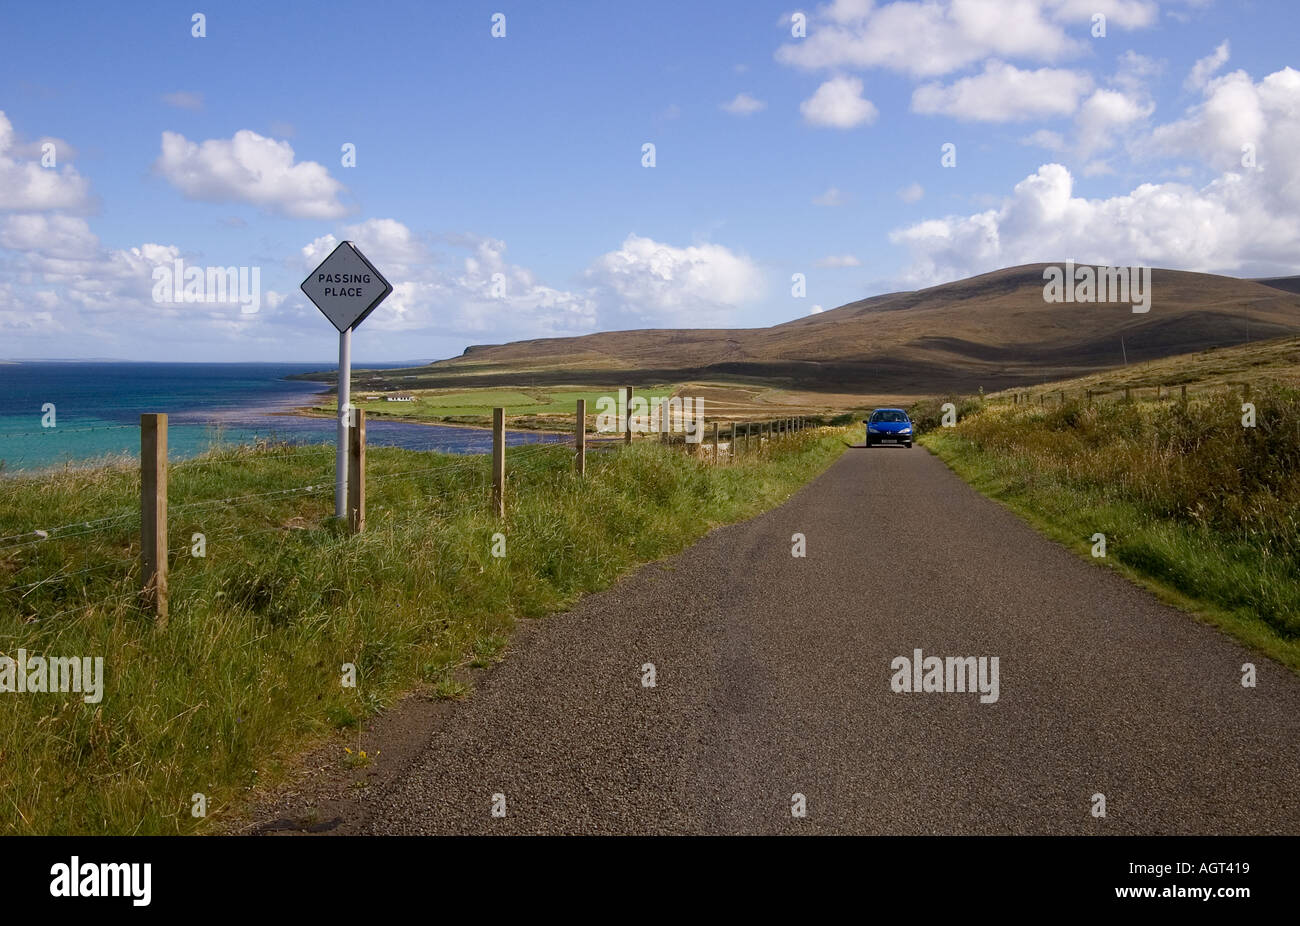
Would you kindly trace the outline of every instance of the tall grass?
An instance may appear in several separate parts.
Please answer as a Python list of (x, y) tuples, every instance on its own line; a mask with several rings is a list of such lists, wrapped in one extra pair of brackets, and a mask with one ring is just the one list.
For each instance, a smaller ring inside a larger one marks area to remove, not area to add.
[(1241, 395), (1224, 389), (1183, 401), (1124, 402), (1090, 406), (1077, 401), (1047, 406), (990, 404), (964, 417), (956, 428), (931, 431), (923, 441), (979, 487), (1082, 546), (1095, 531), (1107, 534), (1107, 557), (1140, 575), (1223, 613), (1219, 623), (1294, 667), (1300, 667), (1300, 391), (1281, 384), (1266, 384), (1254, 392), (1255, 427), (1244, 427)]
[[(332, 455), (320, 447), (233, 448), (173, 466), (170, 481), (171, 622), (160, 632), (138, 608), (138, 474), (121, 465), (0, 483), (0, 652), (105, 657), (103, 703), (86, 705), (77, 694), (0, 693), (0, 833), (188, 833), (236, 807), (247, 790), (284, 775), (287, 760), (332, 731), (348, 728), (420, 683), (447, 684), (455, 667), (498, 657), (516, 620), (555, 612), (585, 592), (605, 587), (634, 565), (679, 551), (714, 525), (751, 515), (778, 501), (827, 465), (844, 447), (838, 431), (795, 435), (732, 466), (719, 467), (650, 441), (626, 449), (590, 452), (586, 478), (573, 474), (572, 449), (534, 446), (508, 452), (507, 516), (503, 524), (491, 516), (485, 459), (376, 448), (369, 451), (367, 533), (351, 537), (332, 520)], [(207, 822), (190, 815), (193, 794), (208, 798)], [(341, 686), (343, 663), (357, 666), (356, 688)], [(492, 557), (493, 533), (506, 536), (506, 557)], [(195, 533), (206, 535), (206, 557), (193, 557)]]

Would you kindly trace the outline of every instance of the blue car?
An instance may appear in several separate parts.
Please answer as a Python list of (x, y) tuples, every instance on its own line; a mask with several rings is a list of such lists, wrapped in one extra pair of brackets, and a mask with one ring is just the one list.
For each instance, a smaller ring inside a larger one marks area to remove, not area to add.
[(913, 425), (905, 410), (895, 408), (879, 408), (874, 410), (866, 423), (866, 447), (873, 447), (879, 445), (902, 445), (910, 449), (913, 439)]

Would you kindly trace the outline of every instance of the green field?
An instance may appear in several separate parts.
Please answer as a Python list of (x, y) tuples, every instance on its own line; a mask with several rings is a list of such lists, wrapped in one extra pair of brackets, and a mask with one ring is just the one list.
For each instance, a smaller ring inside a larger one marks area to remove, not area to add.
[[(390, 393), (354, 388), (351, 395), (351, 405), (365, 410), (367, 414), (417, 422), (490, 425), (493, 408), (503, 407), (512, 428), (571, 430), (577, 401), (586, 399), (589, 424), (597, 413), (597, 402), (602, 398), (615, 398), (616, 389), (595, 391), (578, 387), (543, 389), (394, 390)], [(671, 384), (635, 390), (634, 395), (649, 399), (670, 396), (675, 388)], [(411, 403), (388, 402), (384, 399), (366, 400), (367, 395), (399, 393), (411, 393), (417, 398)], [(320, 413), (334, 416), (338, 404), (332, 400), (314, 407)]]
[[(502, 523), (489, 514), (488, 460), (373, 447), (368, 454), (368, 530), (358, 537), (341, 532), (332, 515), (333, 458), (330, 448), (269, 446), (224, 450), (173, 465), (169, 481), (171, 618), (161, 630), (137, 606), (139, 540), (138, 471), (125, 466), (63, 472), (25, 480), (0, 480), (0, 652), (105, 658), (105, 685), (100, 704), (66, 693), (0, 693), (0, 833), (184, 833), (208, 830), (239, 810), (252, 792), (285, 779), (297, 755), (327, 744), (342, 765), (360, 761), (344, 750), (365, 718), (416, 687), (444, 697), (461, 694), (457, 667), (492, 663), (507, 650), (514, 622), (560, 610), (584, 593), (606, 587), (635, 566), (679, 551), (717, 524), (738, 520), (777, 504), (832, 462), (845, 447), (842, 430), (826, 429), (792, 436), (730, 466), (718, 467), (650, 440), (589, 454), (586, 478), (575, 476), (571, 448), (534, 446), (508, 452), (507, 518)], [(208, 799), (207, 819), (190, 815), (195, 793)], [(356, 688), (342, 686), (343, 664), (356, 666)], [(506, 556), (491, 555), (497, 531), (506, 537)], [(197, 532), (205, 537), (205, 557), (193, 556)]]

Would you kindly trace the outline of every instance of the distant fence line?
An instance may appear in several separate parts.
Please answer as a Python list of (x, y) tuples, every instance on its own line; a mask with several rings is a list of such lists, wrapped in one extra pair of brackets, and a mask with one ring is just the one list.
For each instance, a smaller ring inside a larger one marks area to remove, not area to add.
[[(1153, 386), (1136, 386), (1128, 385), (1111, 389), (1083, 389), (1065, 390), (1061, 389), (1017, 391), (990, 397), (991, 401), (1015, 405), (1032, 405), (1064, 404), (1071, 400), (1079, 400), (1089, 405), (1105, 401), (1119, 401), (1130, 402), (1143, 399), (1188, 401), (1188, 385), (1184, 383), (1174, 384), (1157, 384)], [(1223, 383), (1223, 388), (1240, 389), (1243, 399), (1250, 400), (1252, 393), (1252, 384), (1246, 381), (1232, 381)]]

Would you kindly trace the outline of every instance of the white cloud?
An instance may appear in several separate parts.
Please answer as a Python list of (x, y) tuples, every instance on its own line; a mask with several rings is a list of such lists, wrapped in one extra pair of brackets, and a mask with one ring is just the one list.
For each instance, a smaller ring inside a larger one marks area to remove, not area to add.
[(1154, 109), (1153, 104), (1117, 90), (1097, 89), (1081, 106), (1076, 121), (1077, 140), (1074, 151), (1080, 158), (1087, 158), (1093, 153), (1110, 147), (1117, 133), (1121, 132), (1133, 124), (1150, 116)]
[(1261, 167), (1267, 159), (1275, 173), (1273, 180), (1281, 189), (1287, 185), (1300, 186), (1300, 162), (1293, 156), (1300, 141), (1300, 72), (1288, 67), (1269, 75), (1256, 85), (1244, 71), (1239, 70), (1208, 81), (1204, 89), (1204, 102), (1191, 109), (1185, 118), (1157, 128), (1143, 146), (1148, 153), (1176, 156), (1197, 155), (1219, 170), (1238, 170), (1242, 168), (1243, 145), (1254, 145)]
[(961, 78), (947, 86), (937, 83), (923, 84), (912, 93), (912, 109), (918, 113), (947, 115), (963, 121), (1001, 122), (1069, 115), (1078, 107), (1080, 97), (1092, 87), (1092, 79), (1087, 73), (1062, 69), (1022, 70), (999, 60), (989, 60), (981, 74)]
[(824, 310), (821, 305), (814, 304), (810, 308), (808, 312), (809, 315), (821, 314)]
[(1211, 54), (1198, 60), (1194, 65), (1184, 83), (1185, 87), (1190, 90), (1196, 90), (1203, 89), (1212, 75), (1218, 71), (1230, 58), (1230, 42), (1225, 39)]
[[(1261, 150), (1285, 152), (1257, 170), (1229, 171), (1199, 189), (1182, 183), (1143, 183), (1126, 195), (1091, 200), (1074, 195), (1072, 174), (1061, 164), (1048, 164), (1020, 182), (999, 207), (972, 215), (931, 219), (893, 232), (890, 240), (909, 248), (914, 258), (907, 277), (918, 284), (954, 279), (1008, 265), (1065, 259), (1111, 264), (1136, 264), (1251, 275), (1295, 272), (1300, 266), (1300, 168), (1289, 154), (1300, 141), (1300, 73), (1285, 69), (1252, 86), (1259, 109), (1247, 108), (1246, 123), (1254, 123), (1252, 112), (1261, 112), (1266, 120)], [(1155, 132), (1166, 142), (1211, 142), (1225, 127), (1216, 122), (1228, 114), (1211, 99), (1172, 132)], [(1240, 103), (1245, 99), (1237, 79), (1222, 82), (1217, 91)]]
[[(48, 168), (41, 165), (39, 158), (39, 142), (34, 153), (31, 145), (18, 145), (13, 127), (4, 112), (0, 110), (0, 211), (38, 212), (52, 210), (82, 211), (89, 208), (89, 182), (69, 165)], [(33, 154), (32, 160), (23, 159), (23, 153)], [(60, 154), (56, 141), (55, 156)]]
[(51, 215), (37, 213), (9, 215), (0, 224), (0, 247), (16, 251), (40, 253), (48, 257), (70, 260), (80, 260), (93, 256), (99, 245), (98, 239), (92, 232), (84, 219), (55, 214)]
[(862, 97), (863, 81), (857, 78), (840, 76), (824, 82), (811, 97), (799, 106), (806, 121), (811, 124), (839, 128), (849, 128), (874, 122), (879, 112), (872, 102)]
[(167, 105), (182, 109), (197, 111), (203, 108), (204, 97), (201, 93), (186, 91), (177, 91), (163, 95), (162, 99)]
[(747, 93), (742, 92), (729, 102), (719, 105), (723, 110), (734, 115), (746, 116), (761, 111), (767, 107), (766, 102), (757, 99)]
[(296, 218), (328, 219), (343, 216), (347, 211), (337, 198), (345, 189), (321, 164), (309, 161), (294, 163), (294, 150), (288, 143), (267, 138), (249, 130), (239, 130), (230, 140), (216, 139), (195, 143), (174, 132), (163, 131), (161, 154), (154, 169), (189, 199), (210, 202), (245, 202), (272, 212)]
[(441, 332), (509, 340), (566, 334), (585, 333), (596, 329), (596, 307), (587, 294), (554, 289), (539, 282), (530, 270), (505, 261), (505, 242), (473, 235), (447, 235), (438, 239), (448, 250), (438, 250), (394, 218), (372, 219), (340, 229), (342, 239), (331, 234), (318, 238), (302, 249), (301, 266), (310, 271), (342, 240), (353, 240), (392, 285), (395, 291), (367, 321), (368, 328), (391, 331), (424, 331), (436, 327)]
[(1039, 3), (1014, 0), (999, 3), (974, 0), (952, 0), (948, 2), (898, 2), (879, 5), (838, 0), (811, 15), (808, 37), (778, 48), (777, 61), (807, 70), (881, 67), (919, 77), (943, 75), (990, 56), (1011, 57), (1053, 62), (1078, 51), (1080, 43), (1069, 38), (1059, 24), (1048, 22)]
[(816, 205), (831, 207), (837, 207), (845, 204), (848, 199), (847, 195), (837, 188), (832, 186), (823, 193), (813, 198), (812, 203)]
[(844, 255), (833, 255), (821, 258), (815, 262), (815, 266), (819, 268), (841, 268), (856, 267), (860, 266), (860, 261), (856, 256), (849, 254)]
[(607, 253), (593, 262), (584, 275), (593, 288), (593, 296), (601, 307), (602, 328), (635, 324), (693, 327), (725, 320), (739, 307), (761, 298), (765, 288), (762, 272), (751, 259), (712, 242), (679, 248), (631, 233), (618, 250)]
[(924, 188), (918, 183), (915, 182), (898, 190), (897, 195), (903, 202), (912, 203), (919, 201), (924, 195)]
[[(1088, 53), (1087, 31), (1076, 27), (1090, 27), (1095, 13), (1106, 15), (1108, 29), (1143, 29), (1158, 23), (1160, 6), (1155, 0), (903, 0), (880, 4), (866, 0), (834, 0), (810, 14), (808, 36), (781, 46), (775, 56), (780, 62), (806, 70), (830, 70), (884, 68), (919, 78), (938, 77), (991, 58), (1053, 63)], [(1182, 0), (1193, 5), (1204, 0)]]

